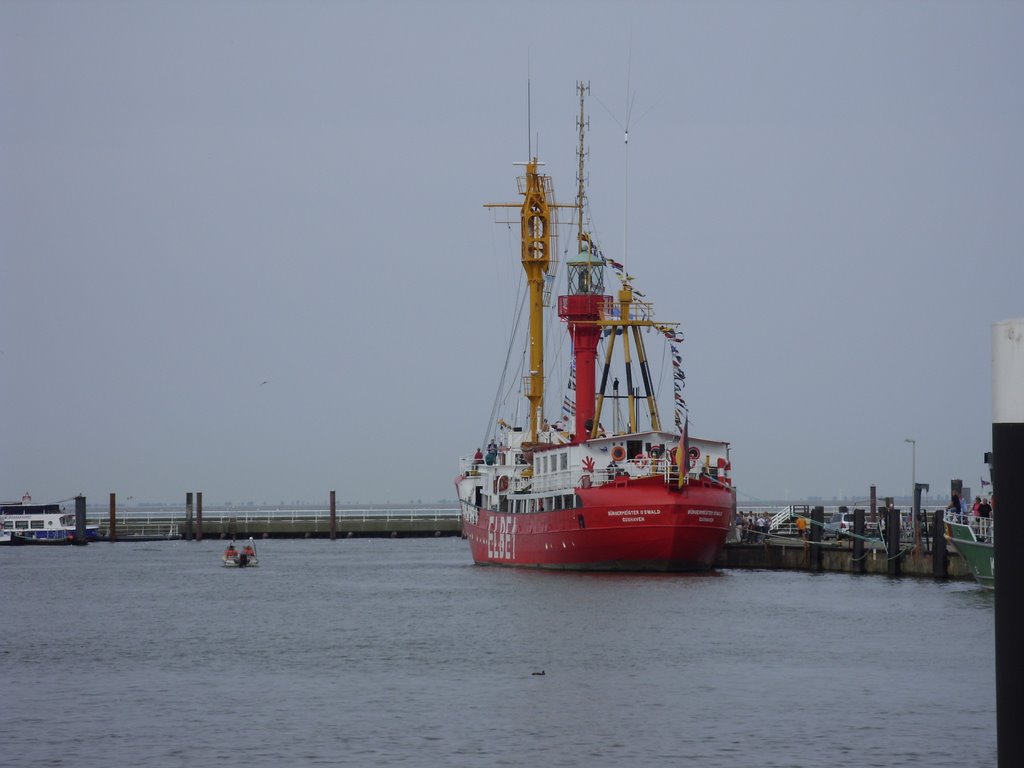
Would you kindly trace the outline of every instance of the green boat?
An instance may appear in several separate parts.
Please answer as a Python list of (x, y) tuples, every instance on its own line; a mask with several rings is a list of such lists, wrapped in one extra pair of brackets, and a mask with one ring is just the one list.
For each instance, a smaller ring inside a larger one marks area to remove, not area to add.
[(945, 526), (945, 536), (948, 542), (952, 543), (968, 564), (976, 580), (982, 587), (992, 590), (995, 586), (994, 563), (994, 521), (990, 518), (975, 517), (947, 511), (944, 518)]

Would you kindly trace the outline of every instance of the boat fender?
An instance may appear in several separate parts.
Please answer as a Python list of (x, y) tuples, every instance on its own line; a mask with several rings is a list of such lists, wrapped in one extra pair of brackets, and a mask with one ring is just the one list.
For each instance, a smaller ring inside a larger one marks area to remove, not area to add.
[(616, 462), (620, 462), (624, 460), (626, 456), (625, 448), (621, 445), (617, 445), (612, 448), (611, 453), (611, 459)]

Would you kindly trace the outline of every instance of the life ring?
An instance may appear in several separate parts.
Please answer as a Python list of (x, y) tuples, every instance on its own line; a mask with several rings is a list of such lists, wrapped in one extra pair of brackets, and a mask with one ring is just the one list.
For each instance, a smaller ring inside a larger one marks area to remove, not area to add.
[(644, 453), (638, 453), (631, 461), (636, 465), (638, 469), (642, 470), (646, 470), (649, 466), (650, 462), (650, 458)]
[(617, 445), (612, 448), (611, 453), (611, 459), (616, 462), (622, 462), (626, 457), (626, 452), (625, 448), (621, 445)]
[(504, 492), (508, 490), (509, 484), (509, 480), (507, 476), (503, 475), (497, 479), (497, 484), (499, 492)]
[(700, 459), (701, 453), (699, 448), (695, 446), (691, 446), (688, 452), (688, 456), (692, 463), (696, 462)]

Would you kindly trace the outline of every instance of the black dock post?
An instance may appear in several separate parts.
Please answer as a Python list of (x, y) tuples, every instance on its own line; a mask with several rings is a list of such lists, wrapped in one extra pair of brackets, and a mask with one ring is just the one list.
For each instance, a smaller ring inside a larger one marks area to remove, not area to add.
[(193, 540), (193, 496), (192, 492), (186, 492), (186, 499), (185, 522), (185, 540), (189, 541)]
[(203, 492), (196, 492), (196, 526), (195, 531), (196, 537), (196, 541), (201, 542), (203, 538), (203, 526), (202, 522), (203, 502)]
[(336, 540), (336, 493), (333, 489), (330, 493), (330, 507), (329, 530), (329, 537), (332, 541)]
[(810, 557), (810, 570), (813, 572), (821, 572), (822, 551), (821, 544), (824, 522), (824, 507), (820, 506), (815, 506), (811, 512), (810, 539), (811, 544)]
[(108, 540), (112, 543), (117, 542), (116, 515), (116, 493), (112, 492), (109, 495), (109, 507), (108, 530)]
[(900, 550), (901, 544), (900, 537), (901, 517), (899, 508), (887, 506), (886, 533), (888, 565), (888, 576), (901, 576), (901, 558)]
[(869, 502), (870, 506), (870, 520), (876, 525), (876, 529), (881, 533), (883, 527), (878, 513), (877, 506), (876, 486), (872, 485), (870, 488), (870, 498)]
[(853, 531), (854, 535), (852, 551), (852, 572), (860, 574), (864, 574), (866, 569), (865, 554), (865, 545), (864, 541), (865, 533), (865, 509), (854, 508), (854, 526)]
[(86, 527), (86, 499), (83, 495), (75, 496), (75, 522), (76, 526), (75, 533), (75, 544), (87, 544)]
[(944, 516), (944, 510), (940, 509), (934, 512), (932, 531), (933, 546), (932, 550), (933, 570), (933, 576), (937, 579), (946, 579), (948, 575), (948, 558), (945, 535)]
[(992, 462), (993, 500), (998, 494), (998, 533), (994, 541), (994, 559), (998, 565), (995, 592), (995, 654), (997, 749), (999, 768), (1015, 768), (1024, 764), (1024, 729), (1020, 728), (1024, 686), (1024, 667), (1020, 651), (1024, 644), (1024, 623), (1020, 622), (1019, 607), (1024, 596), (1024, 558), (1019, 557), (1019, 546), (1024, 537), (1024, 445), (1024, 318), (995, 323), (992, 328), (993, 390)]

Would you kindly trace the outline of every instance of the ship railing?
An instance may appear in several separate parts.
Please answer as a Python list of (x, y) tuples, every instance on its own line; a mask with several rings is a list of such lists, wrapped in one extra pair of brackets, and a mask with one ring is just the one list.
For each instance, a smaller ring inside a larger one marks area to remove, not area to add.
[(987, 542), (993, 541), (994, 529), (994, 520), (990, 517), (986, 517), (974, 516), (972, 512), (964, 513), (947, 510), (944, 516), (946, 521), (963, 525), (969, 527), (978, 541)]

